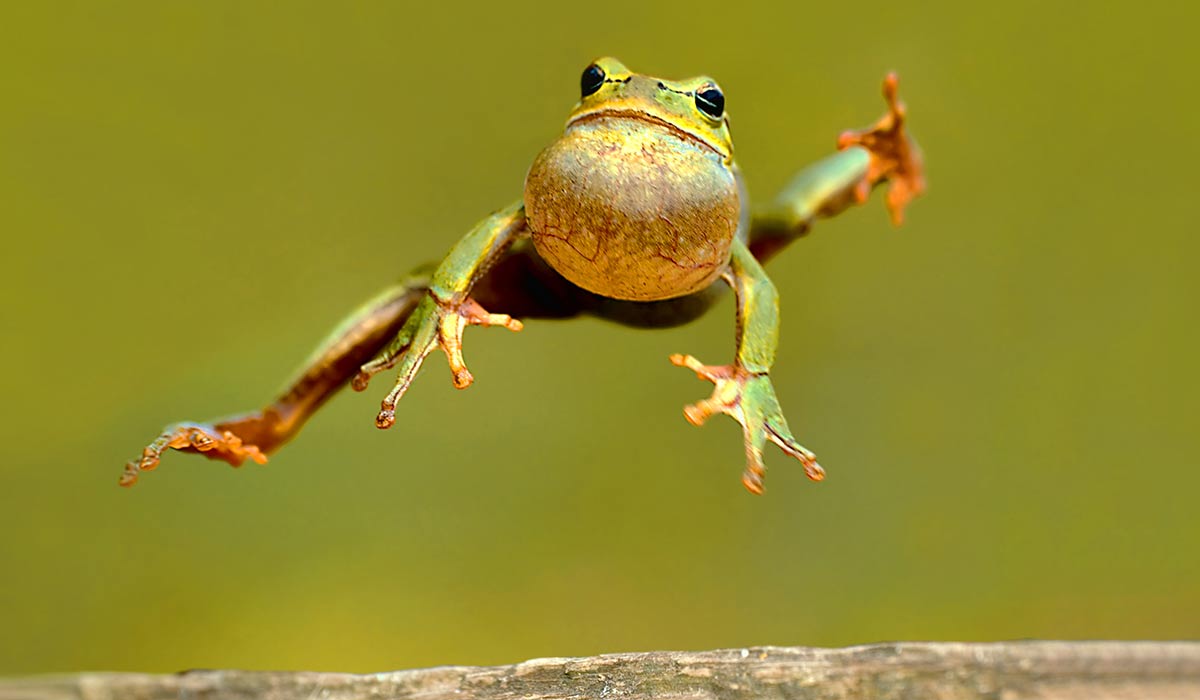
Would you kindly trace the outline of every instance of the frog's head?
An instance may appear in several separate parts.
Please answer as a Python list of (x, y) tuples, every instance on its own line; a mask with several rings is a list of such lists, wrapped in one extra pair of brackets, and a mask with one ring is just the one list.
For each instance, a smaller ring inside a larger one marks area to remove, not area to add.
[(537, 156), (526, 177), (524, 203), (532, 237), (539, 255), (568, 280), (585, 289), (610, 298), (640, 301), (667, 299), (697, 292), (712, 283), (727, 265), (742, 206), (733, 161), (732, 143), (721, 89), (707, 76), (677, 82), (634, 73), (614, 58), (601, 58), (588, 65), (581, 76), (581, 100), (572, 110), (563, 134)]
[(726, 114), (724, 94), (715, 81), (706, 76), (674, 81), (633, 73), (616, 58), (604, 57), (593, 62), (583, 71), (580, 82), (581, 99), (568, 118), (567, 128), (578, 122), (601, 117), (632, 119), (677, 132), (681, 136), (698, 140), (720, 154), (727, 163), (732, 161), (733, 145)]

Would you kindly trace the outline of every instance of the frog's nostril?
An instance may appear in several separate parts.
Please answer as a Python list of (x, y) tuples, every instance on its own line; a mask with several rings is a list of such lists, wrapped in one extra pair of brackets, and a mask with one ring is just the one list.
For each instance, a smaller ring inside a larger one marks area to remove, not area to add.
[(659, 81), (657, 84), (657, 88), (660, 90), (666, 90), (667, 88), (665, 84), (663, 82)]

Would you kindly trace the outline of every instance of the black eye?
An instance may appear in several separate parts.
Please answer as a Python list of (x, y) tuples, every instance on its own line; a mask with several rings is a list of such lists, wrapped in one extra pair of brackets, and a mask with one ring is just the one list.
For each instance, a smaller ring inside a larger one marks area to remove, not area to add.
[(583, 72), (581, 78), (581, 93), (582, 97), (586, 97), (596, 92), (604, 82), (606, 77), (604, 71), (597, 64), (591, 64)]
[(706, 115), (715, 119), (720, 119), (724, 113), (725, 103), (725, 97), (718, 87), (710, 85), (697, 90), (695, 94), (695, 102), (698, 109)]

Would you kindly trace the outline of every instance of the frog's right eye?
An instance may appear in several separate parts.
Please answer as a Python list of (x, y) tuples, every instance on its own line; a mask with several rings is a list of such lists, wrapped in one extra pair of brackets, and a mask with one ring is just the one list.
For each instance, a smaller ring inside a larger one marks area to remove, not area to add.
[(605, 81), (606, 76), (602, 68), (595, 64), (591, 64), (583, 71), (580, 84), (582, 97), (586, 97), (598, 91)]

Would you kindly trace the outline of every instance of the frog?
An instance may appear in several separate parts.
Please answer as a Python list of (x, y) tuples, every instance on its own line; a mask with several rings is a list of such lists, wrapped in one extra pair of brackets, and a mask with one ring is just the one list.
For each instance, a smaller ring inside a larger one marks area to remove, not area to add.
[(119, 484), (129, 487), (158, 465), (168, 450), (196, 453), (238, 467), (248, 461), (264, 465), (270, 455), (292, 439), (320, 407), (343, 387), (364, 392), (375, 375), (390, 371), (396, 377), (375, 418), (376, 427), (387, 430), (396, 423), (396, 407), (430, 354), (439, 348), (446, 356), (454, 386), (463, 390), (475, 381), (461, 351), (466, 326), (494, 326), (520, 332), (527, 320), (559, 320), (590, 316), (637, 328), (669, 328), (696, 320), (732, 289), (736, 306), (734, 358), (728, 365), (709, 365), (688, 354), (672, 354), (668, 360), (714, 385), (710, 396), (684, 408), (685, 419), (697, 426), (722, 413), (741, 425), (745, 458), (741, 482), (751, 494), (764, 491), (764, 452), (769, 442), (799, 462), (809, 480), (822, 481), (826, 471), (790, 431), (771, 378), (781, 328), (779, 294), (762, 266), (819, 221), (867, 201), (873, 189), (882, 185), (893, 225), (901, 224), (908, 204), (925, 190), (923, 155), (907, 130), (907, 109), (898, 97), (898, 78), (891, 72), (883, 79), (884, 115), (868, 128), (841, 132), (832, 153), (799, 171), (767, 204), (751, 207), (744, 176), (736, 162), (724, 90), (708, 75), (674, 81), (634, 72), (613, 57), (591, 61), (580, 75), (579, 97), (560, 135), (537, 155), (527, 172), (521, 198), (483, 219), (455, 244), (440, 263), (421, 266), (368, 299), (327, 335), (274, 400), (260, 410), (204, 422), (170, 424), (124, 468)]

